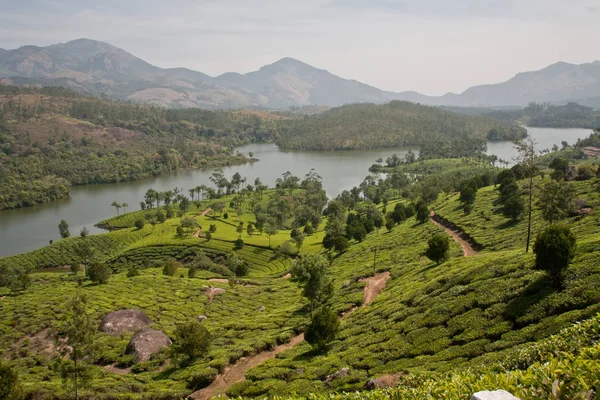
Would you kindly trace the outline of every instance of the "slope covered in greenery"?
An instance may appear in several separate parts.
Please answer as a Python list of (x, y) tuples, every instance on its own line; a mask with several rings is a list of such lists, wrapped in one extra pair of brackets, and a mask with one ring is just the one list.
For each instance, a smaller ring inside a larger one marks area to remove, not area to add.
[(103, 100), (82, 96), (61, 88), (27, 89), (0, 85), (0, 186), (0, 209), (22, 207), (53, 200), (69, 195), (69, 185), (108, 183), (128, 181), (186, 168), (213, 167), (245, 163), (248, 159), (232, 151), (234, 147), (251, 141), (272, 140), (276, 117), (264, 118), (252, 113), (197, 110), (199, 109), (176, 110)]
[[(310, 325), (312, 301), (300, 295), (293, 258), (317, 254), (324, 256), (326, 278), (332, 281), (322, 302), (340, 318), (340, 331), (326, 347), (317, 348), (303, 341), (254, 368), (245, 370), (245, 379), (226, 388), (230, 397), (293, 396), (348, 398), (464, 398), (478, 390), (504, 388), (525, 399), (544, 398), (557, 389), (563, 398), (582, 397), (598, 380), (598, 314), (600, 310), (600, 247), (598, 178), (569, 182), (585, 212), (563, 219), (578, 238), (574, 259), (566, 270), (560, 290), (546, 272), (535, 268), (535, 255), (524, 251), (527, 217), (510, 220), (501, 214), (498, 187), (480, 185), (468, 212), (452, 184), (428, 204), (439, 216), (453, 222), (484, 248), (465, 258), (460, 242), (450, 241), (447, 261), (434, 262), (426, 257), (430, 237), (448, 232), (428, 219), (429, 210), (408, 200), (424, 193), (420, 184), (408, 181), (401, 196), (389, 180), (366, 179), (365, 184), (325, 206), (320, 180), (311, 172), (303, 181), (285, 173), (275, 189), (235, 190), (210, 200), (187, 200), (155, 207), (119, 216), (102, 222), (115, 229), (107, 234), (61, 240), (37, 252), (1, 259), (2, 277), (23, 266), (35, 270), (30, 287), (20, 287), (17, 279), (0, 289), (0, 351), (18, 373), (24, 389), (31, 396), (60, 399), (72, 397), (72, 386), (62, 379), (63, 365), (53, 338), (64, 330), (65, 305), (74, 293), (86, 293), (94, 328), (107, 312), (129, 307), (144, 311), (154, 323), (178, 344), (177, 327), (200, 318), (213, 339), (208, 352), (182, 363), (171, 349), (164, 350), (146, 362), (137, 362), (124, 351), (133, 333), (113, 337), (95, 331), (93, 338), (98, 347), (84, 358), (91, 377), (80, 394), (92, 398), (181, 398), (208, 385), (232, 363), (294, 339)], [(87, 241), (94, 244), (97, 260), (112, 268), (112, 276), (104, 283), (95, 283), (67, 272), (47, 273), (40, 267), (59, 267), (84, 261), (76, 248)], [(474, 179), (462, 162), (442, 160), (421, 163), (412, 173), (436, 176), (459, 171), (465, 179)], [(363, 307), (365, 278), (387, 270), (392, 276), (376, 299)], [(374, 225), (361, 236), (355, 228), (381, 210), (389, 221), (401, 207), (417, 209), (415, 217), (406, 213), (395, 224)], [(299, 246), (289, 244), (294, 228), (306, 227), (314, 209), (325, 209)], [(341, 393), (362, 391), (372, 378), (396, 379), (392, 388), (351, 395)], [(541, 206), (536, 200), (532, 217), (533, 238), (549, 224), (542, 219)], [(329, 248), (325, 235), (345, 231), (347, 246)], [(537, 188), (547, 184), (552, 178), (542, 174), (533, 179)], [(526, 196), (527, 181), (517, 181), (518, 196)], [(258, 226), (265, 215), (271, 222), (249, 233), (247, 226)], [(476, 164), (478, 174), (498, 171)], [(174, 273), (167, 272), (174, 259), (181, 263)], [(241, 273), (232, 267), (232, 262), (248, 267)], [(380, 198), (376, 206), (364, 198)]]
[(437, 108), (406, 102), (393, 101), (385, 105), (363, 104), (349, 105), (332, 109), (315, 116), (309, 116), (281, 123), (279, 143), (282, 148), (311, 150), (367, 149), (416, 145), (424, 145), (431, 143), (451, 147), (460, 157), (459, 151), (466, 155), (471, 155), (485, 145), (484, 139), (490, 138), (497, 140), (519, 138), (524, 136), (524, 130), (515, 126), (511, 126), (483, 117), (468, 116), (444, 111)]

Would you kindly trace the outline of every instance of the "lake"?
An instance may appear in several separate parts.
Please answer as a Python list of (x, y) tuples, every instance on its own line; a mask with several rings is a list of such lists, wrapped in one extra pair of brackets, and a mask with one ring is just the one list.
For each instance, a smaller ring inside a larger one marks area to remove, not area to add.
[[(115, 184), (82, 186), (73, 187), (70, 197), (42, 205), (20, 209), (0, 211), (0, 257), (29, 251), (45, 246), (51, 240), (60, 239), (57, 226), (62, 218), (68, 221), (72, 235), (78, 235), (81, 228), (85, 226), (93, 233), (102, 232), (94, 224), (116, 214), (116, 210), (110, 205), (114, 201), (129, 204), (129, 211), (138, 210), (147, 189), (153, 188), (162, 192), (176, 187), (183, 188), (186, 195), (188, 188), (209, 183), (213, 168), (177, 172), (139, 181)], [(256, 177), (260, 177), (263, 182), (271, 186), (282, 173), (288, 171), (301, 178), (313, 168), (323, 179), (323, 185), (329, 197), (335, 197), (342, 191), (357, 185), (369, 174), (368, 169), (378, 157), (385, 159), (395, 153), (402, 157), (408, 152), (409, 148), (325, 152), (285, 151), (272, 144), (252, 144), (237, 149), (246, 155), (251, 151), (259, 161), (251, 164), (222, 168), (228, 178), (238, 171), (251, 185)], [(528, 128), (529, 133), (537, 142), (538, 149), (550, 148), (555, 144), (560, 145), (564, 139), (572, 145), (577, 139), (589, 136), (592, 130), (578, 129)], [(489, 142), (488, 147), (488, 154), (496, 154), (499, 158), (509, 161), (516, 155), (515, 151), (511, 142)]]

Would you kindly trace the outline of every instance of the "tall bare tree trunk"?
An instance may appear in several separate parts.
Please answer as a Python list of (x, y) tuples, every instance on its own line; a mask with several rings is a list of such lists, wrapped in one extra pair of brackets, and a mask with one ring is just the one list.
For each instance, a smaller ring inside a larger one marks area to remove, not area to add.
[(532, 210), (533, 185), (533, 173), (530, 174), (529, 195), (529, 204), (528, 227), (527, 240), (526, 249), (526, 253), (528, 253), (530, 245), (531, 232)]

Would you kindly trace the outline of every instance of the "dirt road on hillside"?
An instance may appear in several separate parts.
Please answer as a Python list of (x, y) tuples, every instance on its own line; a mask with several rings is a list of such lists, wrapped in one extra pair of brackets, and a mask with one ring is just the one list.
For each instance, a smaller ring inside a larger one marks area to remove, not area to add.
[[(447, 234), (451, 236), (453, 240), (460, 244), (463, 250), (463, 256), (467, 257), (475, 255), (479, 253), (472, 247), (470, 243), (461, 238), (459, 233), (449, 228), (444, 226), (435, 220), (436, 219), (431, 218), (431, 220), (436, 226), (440, 227), (445, 230)], [(432, 210), (430, 216), (433, 217), (435, 216), (435, 212)]]
[[(224, 372), (216, 377), (214, 381), (207, 387), (191, 394), (188, 398), (196, 400), (207, 400), (214, 396), (224, 395), (228, 388), (234, 384), (244, 380), (246, 371), (257, 366), (266, 361), (274, 358), (279, 353), (292, 348), (298, 344), (304, 341), (304, 333), (293, 337), (288, 343), (277, 346), (273, 349), (268, 351), (264, 351), (252, 356), (241, 358), (234, 364), (226, 368)], [(375, 300), (377, 296), (385, 287), (390, 277), (390, 272), (385, 272), (360, 280), (366, 282), (364, 293), (363, 307)], [(343, 316), (344, 319), (358, 308), (354, 308)]]

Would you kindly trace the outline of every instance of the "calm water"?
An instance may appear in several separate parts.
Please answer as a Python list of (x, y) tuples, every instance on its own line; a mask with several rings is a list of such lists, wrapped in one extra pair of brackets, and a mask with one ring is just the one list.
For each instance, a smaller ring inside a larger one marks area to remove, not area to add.
[[(24, 252), (42, 247), (52, 240), (59, 239), (57, 226), (61, 219), (68, 220), (72, 234), (77, 235), (82, 227), (86, 227), (93, 233), (100, 232), (92, 225), (115, 214), (116, 210), (109, 205), (114, 201), (129, 203), (129, 211), (139, 209), (139, 204), (148, 188), (163, 191), (176, 187), (183, 188), (186, 195), (188, 188), (203, 184), (210, 184), (209, 178), (213, 169), (186, 171), (165, 175), (155, 178), (128, 183), (74, 187), (69, 198), (38, 206), (0, 212), (0, 257)], [(395, 153), (402, 157), (406, 154), (409, 148), (357, 151), (321, 152), (293, 152), (279, 150), (274, 144), (253, 144), (237, 149), (245, 154), (252, 152), (260, 161), (253, 164), (224, 168), (224, 173), (229, 177), (237, 171), (251, 183), (259, 176), (264, 183), (271, 185), (285, 170), (302, 177), (313, 168), (322, 176), (324, 185), (329, 197), (334, 197), (342, 191), (358, 184), (369, 174), (368, 169), (379, 156), (384, 159)], [(539, 149), (551, 148), (553, 144), (559, 145), (563, 139), (573, 144), (578, 138), (588, 137), (590, 130), (578, 129), (558, 129), (530, 128), (530, 134), (537, 140)], [(511, 142), (498, 142), (488, 144), (488, 152), (508, 161), (516, 155)]]

